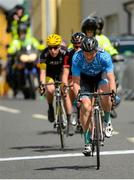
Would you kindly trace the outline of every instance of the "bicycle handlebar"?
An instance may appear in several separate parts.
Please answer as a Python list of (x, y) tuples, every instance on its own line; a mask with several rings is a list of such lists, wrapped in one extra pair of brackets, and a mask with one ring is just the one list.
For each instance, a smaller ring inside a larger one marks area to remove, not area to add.
[(78, 102), (82, 96), (94, 97), (95, 98), (99, 96), (104, 96), (108, 95), (111, 96), (111, 101), (114, 102), (114, 97), (115, 99), (116, 93), (114, 91), (110, 92), (88, 92), (82, 93), (79, 91), (77, 96)]
[(57, 86), (60, 85), (58, 86), (62, 85), (67, 88), (70, 87), (74, 86), (72, 85), (65, 85), (63, 82), (59, 81), (54, 81), (56, 82), (46, 83), (44, 85), (45, 87), (49, 85), (53, 85)]
[(113, 104), (115, 100), (114, 100), (116, 96), (116, 93), (114, 91), (110, 92), (89, 92), (81, 93), (79, 90), (77, 97), (77, 101), (79, 101), (80, 103), (81, 99), (80, 101), (81, 96), (86, 96), (91, 97), (91, 96), (95, 98), (97, 98), (99, 96), (104, 96), (108, 95), (111, 96), (111, 101)]
[[(88, 93), (82, 93), (82, 97), (83, 95), (86, 96), (91, 96), (95, 97), (100, 96), (110, 95), (111, 96), (115, 94), (115, 92), (96, 92), (92, 93), (88, 92), (90, 93), (86, 92)], [(81, 95), (79, 91), (78, 95)]]
[(43, 84), (44, 90), (46, 86), (53, 85), (57, 87), (63, 87), (62, 92), (63, 90), (66, 94), (67, 92), (73, 85), (65, 85), (63, 82), (59, 81), (54, 81), (56, 82), (52, 82)]

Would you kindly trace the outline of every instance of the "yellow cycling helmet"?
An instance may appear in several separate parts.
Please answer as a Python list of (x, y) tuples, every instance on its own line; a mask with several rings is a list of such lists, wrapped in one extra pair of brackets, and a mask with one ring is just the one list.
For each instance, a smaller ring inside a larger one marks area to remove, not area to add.
[(46, 42), (48, 46), (57, 46), (61, 44), (62, 40), (61, 36), (57, 34), (52, 34), (48, 36)]

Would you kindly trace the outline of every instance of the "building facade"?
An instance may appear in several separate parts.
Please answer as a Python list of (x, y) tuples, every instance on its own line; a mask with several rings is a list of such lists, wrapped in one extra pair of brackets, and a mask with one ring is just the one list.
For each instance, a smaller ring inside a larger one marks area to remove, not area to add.
[(46, 39), (47, 36), (52, 33), (57, 33), (61, 35), (62, 37), (68, 41), (70, 41), (70, 37), (73, 32), (80, 31), (81, 13), (81, 0), (35, 0), (33, 1), (31, 0), (32, 8), (32, 15), (33, 21), (32, 19), (33, 31), (34, 35), (39, 37), (42, 39)]
[[(31, 16), (32, 25), (32, 29), (34, 36), (40, 39), (44, 40), (49, 34), (53, 33), (57, 33), (61, 35), (65, 39), (69, 42), (72, 33), (80, 30), (81, 21), (87, 16), (93, 14), (98, 15), (103, 17), (105, 22), (104, 31), (106, 35), (132, 34), (134, 34), (134, 0), (78, 0), (24, 0), (5, 0), (5, 6), (10, 6), (10, 3), (6, 2), (12, 1), (15, 3), (23, 3), (23, 5), (25, 1), (25, 6), (27, 10)], [(30, 6), (27, 8), (28, 4)]]
[[(73, 32), (80, 31), (80, 26), (82, 19), (89, 15), (94, 14), (98, 15), (103, 17), (105, 22), (104, 31), (105, 34), (108, 35), (130, 34), (134, 34), (134, 0), (79, 0), (35, 0), (33, 1), (31, 0), (32, 6), (36, 8), (32, 8), (33, 14), (33, 25), (34, 23), (33, 30), (35, 35), (38, 35), (44, 39), (48, 34), (53, 33), (58, 33), (63, 36), (63, 37), (69, 41), (70, 40), (70, 36)], [(38, 22), (37, 20), (36, 15), (38, 16)], [(39, 32), (41, 27), (42, 32)], [(39, 8), (39, 4), (41, 4), (41, 7)], [(38, 1), (38, 5), (36, 4)]]
[(108, 35), (128, 34), (134, 34), (134, 0), (83, 0), (82, 9), (82, 17), (85, 17), (89, 15), (90, 14), (94, 14), (99, 15), (103, 17), (105, 21), (105, 25), (104, 32)]

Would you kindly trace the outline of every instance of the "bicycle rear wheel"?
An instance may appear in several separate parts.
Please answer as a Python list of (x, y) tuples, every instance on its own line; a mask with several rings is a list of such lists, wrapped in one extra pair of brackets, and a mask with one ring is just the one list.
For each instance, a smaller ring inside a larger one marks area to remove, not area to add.
[(97, 165), (97, 171), (100, 167), (100, 129), (99, 124), (100, 126), (99, 121), (100, 115), (98, 110), (95, 110), (94, 119), (95, 117), (95, 141), (96, 151)]

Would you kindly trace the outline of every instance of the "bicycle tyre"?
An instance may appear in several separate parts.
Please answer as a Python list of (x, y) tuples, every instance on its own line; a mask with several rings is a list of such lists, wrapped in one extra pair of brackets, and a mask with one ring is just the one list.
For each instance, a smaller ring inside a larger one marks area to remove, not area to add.
[(99, 121), (100, 115), (98, 110), (95, 110), (94, 119), (95, 117), (95, 141), (96, 151), (97, 165), (97, 171), (100, 167), (100, 129), (99, 124), (100, 126)]
[(105, 135), (104, 130), (104, 115), (102, 115), (102, 112), (99, 117), (99, 124), (100, 132), (99, 130), (100, 134), (100, 142), (101, 146), (104, 146)]
[(65, 144), (64, 139), (64, 132), (62, 118), (62, 112), (61, 105), (62, 104), (58, 103), (56, 113), (57, 111), (58, 128), (58, 130), (60, 135), (61, 149), (64, 149)]

